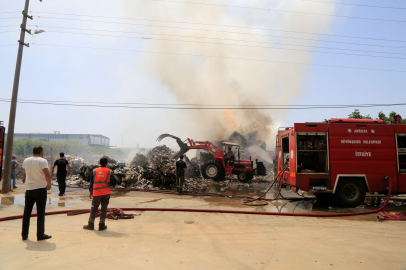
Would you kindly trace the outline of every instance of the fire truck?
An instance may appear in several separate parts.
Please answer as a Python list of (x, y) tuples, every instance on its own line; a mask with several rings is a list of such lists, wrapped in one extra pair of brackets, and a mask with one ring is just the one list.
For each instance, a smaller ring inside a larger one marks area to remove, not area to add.
[(383, 120), (365, 119), (342, 119), (334, 118), (323, 122), (295, 123), (293, 127), (279, 128), (276, 138), (276, 148), (275, 173), (279, 173), (284, 169), (281, 177), (283, 186), (289, 189), (310, 191), (319, 199), (329, 199), (344, 207), (354, 207), (360, 205), (365, 200), (366, 192), (384, 194), (388, 192), (388, 178), (393, 182), (392, 194), (406, 193), (406, 124), (389, 124)]

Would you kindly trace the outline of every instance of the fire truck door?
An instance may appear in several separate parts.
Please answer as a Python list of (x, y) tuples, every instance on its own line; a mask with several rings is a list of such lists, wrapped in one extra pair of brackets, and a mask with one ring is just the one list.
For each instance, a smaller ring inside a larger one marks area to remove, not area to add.
[(406, 192), (406, 133), (397, 133), (396, 136), (397, 151), (398, 171), (398, 178), (399, 192)]

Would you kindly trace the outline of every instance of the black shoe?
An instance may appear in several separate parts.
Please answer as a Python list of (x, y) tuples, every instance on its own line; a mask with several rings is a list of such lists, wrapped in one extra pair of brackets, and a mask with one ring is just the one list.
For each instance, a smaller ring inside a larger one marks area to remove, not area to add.
[(38, 242), (39, 241), (42, 240), (46, 240), (52, 238), (52, 236), (44, 234), (42, 237), (37, 237)]
[(107, 226), (103, 223), (104, 224), (99, 224), (99, 231), (102, 231), (107, 229)]
[(12, 187), (16, 189), (18, 187), (14, 186)]
[(27, 240), (28, 238), (28, 236), (22, 236), (22, 240)]
[(58, 193), (58, 196), (62, 196), (64, 195), (60, 193), (59, 195)]
[(84, 225), (83, 228), (83, 229), (88, 230), (94, 230), (94, 224), (90, 223), (88, 225)]

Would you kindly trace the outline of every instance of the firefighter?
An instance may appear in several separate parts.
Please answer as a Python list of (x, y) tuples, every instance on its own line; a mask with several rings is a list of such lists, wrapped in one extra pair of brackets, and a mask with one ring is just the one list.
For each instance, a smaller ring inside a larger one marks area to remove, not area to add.
[(106, 167), (108, 162), (107, 157), (102, 157), (100, 160), (100, 167), (93, 170), (90, 183), (89, 188), (90, 193), (89, 198), (93, 197), (90, 215), (88, 225), (84, 225), (82, 229), (90, 230), (94, 230), (94, 225), (95, 221), (96, 213), (100, 204), (101, 204), (101, 211), (99, 225), (99, 231), (105, 230), (108, 228), (105, 224), (106, 215), (110, 197), (110, 186), (114, 186), (117, 184), (118, 180), (117, 176), (115, 175), (113, 171)]
[(184, 175), (185, 171), (186, 173), (187, 166), (185, 162), (183, 160), (183, 156), (181, 155), (176, 163), (176, 179), (177, 189), (180, 195), (181, 194), (183, 193)]

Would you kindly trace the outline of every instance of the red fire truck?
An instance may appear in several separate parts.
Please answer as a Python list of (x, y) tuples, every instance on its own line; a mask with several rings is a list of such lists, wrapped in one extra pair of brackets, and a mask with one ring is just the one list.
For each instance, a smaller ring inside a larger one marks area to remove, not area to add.
[(367, 192), (376, 192), (383, 194), (388, 193), (388, 177), (393, 182), (392, 194), (406, 193), (406, 124), (389, 124), (382, 120), (364, 119), (331, 119), (320, 123), (295, 123), (293, 128), (279, 128), (276, 140), (276, 151), (275, 170), (278, 174), (285, 164), (289, 164), (282, 177), (282, 182), (285, 187), (296, 190), (312, 191), (317, 198), (329, 198), (341, 206), (352, 207), (360, 205), (364, 200)]

